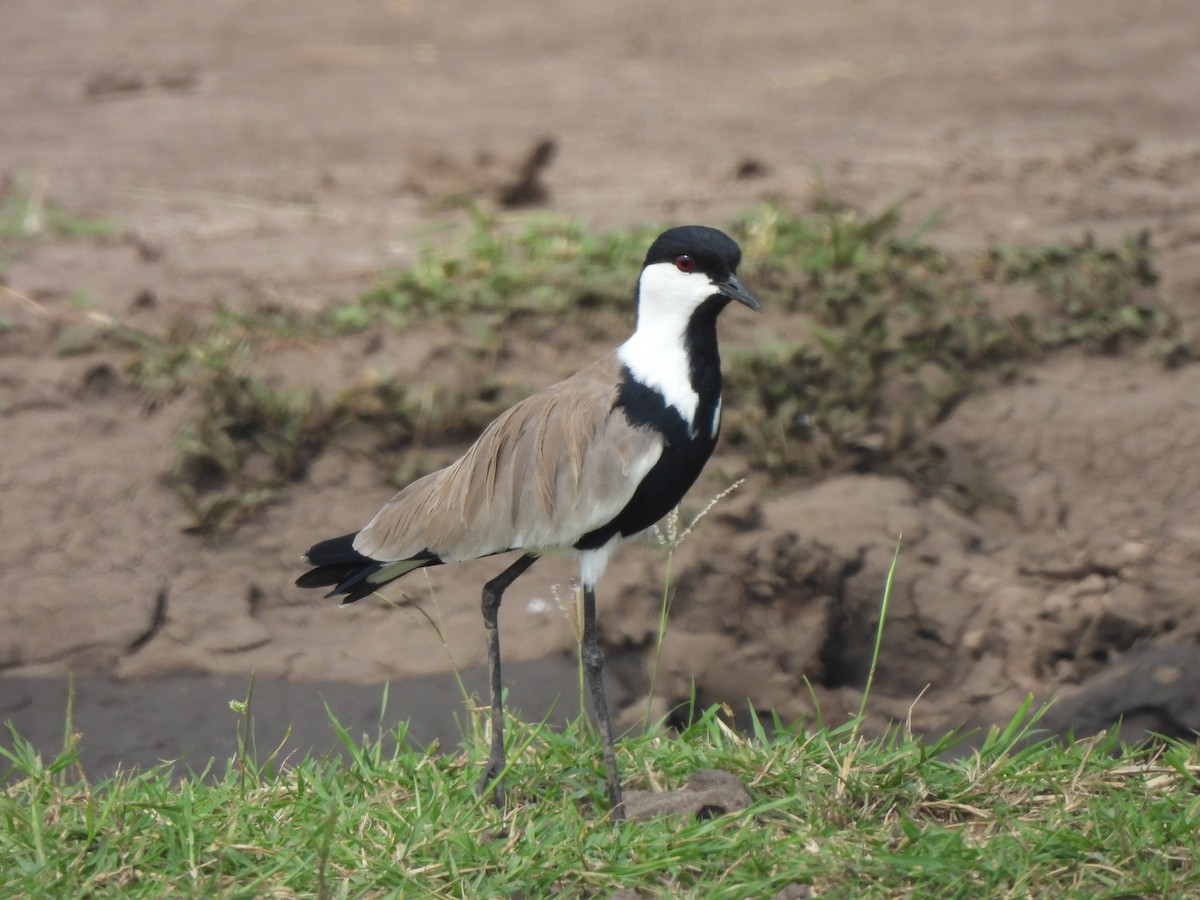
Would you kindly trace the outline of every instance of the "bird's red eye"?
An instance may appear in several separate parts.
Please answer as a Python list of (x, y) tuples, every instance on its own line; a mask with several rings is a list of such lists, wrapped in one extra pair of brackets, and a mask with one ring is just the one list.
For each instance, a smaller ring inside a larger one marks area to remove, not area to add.
[(695, 261), (689, 256), (685, 254), (676, 257), (674, 263), (681, 272), (688, 273), (692, 272), (695, 268)]

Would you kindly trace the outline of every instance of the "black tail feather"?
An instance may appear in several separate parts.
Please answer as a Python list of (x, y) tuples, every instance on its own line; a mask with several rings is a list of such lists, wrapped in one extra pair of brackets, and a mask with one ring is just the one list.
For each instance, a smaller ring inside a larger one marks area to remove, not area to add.
[(371, 595), (387, 584), (390, 580), (377, 583), (366, 580), (369, 576), (382, 567), (382, 563), (368, 568), (355, 577), (340, 584), (325, 597), (342, 596), (340, 605), (344, 606)]
[(296, 586), (304, 588), (314, 588), (338, 585), (360, 571), (364, 565), (360, 563), (349, 563), (319, 566), (310, 570), (295, 580)]
[(295, 584), (303, 588), (333, 587), (326, 597), (343, 596), (342, 605), (354, 602), (373, 593), (393, 579), (421, 566), (438, 564), (442, 561), (435, 555), (426, 551), (414, 557), (420, 564), (404, 570), (390, 578), (374, 579), (370, 577), (394, 562), (377, 560), (358, 552), (352, 545), (358, 533), (351, 533), (317, 543), (307, 551), (303, 559), (314, 567), (296, 579)]
[(366, 578), (383, 567), (385, 563), (370, 558), (354, 549), (353, 542), (358, 533), (350, 533), (314, 544), (304, 555), (304, 560), (314, 567), (296, 579), (295, 585), (303, 588), (334, 587), (326, 596), (349, 595), (343, 602), (352, 602), (375, 591), (381, 585), (364, 583)]
[(304, 560), (312, 566), (324, 566), (328, 565), (370, 562), (370, 558), (356, 551), (353, 546), (354, 539), (358, 536), (356, 531), (337, 537), (319, 542), (311, 547), (304, 555)]

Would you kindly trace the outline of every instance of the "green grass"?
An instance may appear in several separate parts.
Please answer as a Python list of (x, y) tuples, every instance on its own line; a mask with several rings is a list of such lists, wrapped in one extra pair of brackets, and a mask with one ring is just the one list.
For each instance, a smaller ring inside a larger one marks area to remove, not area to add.
[(471, 227), (449, 246), (427, 247), (413, 266), (389, 276), (381, 286), (358, 299), (334, 308), (330, 314), (334, 323), (354, 330), (381, 319), (396, 324), (440, 314), (495, 314), (503, 317), (568, 315), (574, 317), (599, 310), (626, 310), (629, 306), (632, 286), (647, 247), (659, 229), (649, 226), (623, 231), (590, 232), (580, 221), (540, 216), (529, 217), (516, 230), (468, 205)]
[(738, 736), (713, 708), (678, 738), (648, 735), (625, 738), (618, 749), (628, 788), (678, 787), (698, 768), (721, 768), (745, 780), (755, 800), (747, 811), (702, 820), (664, 819), (615, 825), (605, 818), (597, 740), (578, 721), (562, 730), (511, 721), (510, 809), (503, 815), (475, 795), (473, 786), (487, 746), (480, 740), (459, 755), (404, 746), (402, 732), (358, 741), (333, 723), (350, 756), (343, 761), (309, 756), (291, 766), (235, 758), (218, 777), (180, 776), (168, 767), (125, 773), (93, 784), (76, 773), (74, 743), (48, 763), (18, 739), (9, 761), (19, 778), (0, 797), (0, 896), (23, 896), (601, 896), (629, 887), (646, 896), (770, 897), (789, 884), (804, 884), (822, 896), (1029, 896), (1126, 897), (1199, 895), (1200, 755), (1195, 745), (1169, 742), (1154, 749), (1121, 748), (1105, 737), (1062, 745), (1030, 739), (1028, 706), (1006, 728), (992, 731), (980, 749), (954, 760), (944, 755), (954, 736), (930, 743), (898, 731), (867, 741), (850, 726)]
[[(410, 747), (402, 725), (373, 737), (351, 735), (330, 712), (330, 724), (344, 754), (288, 761), (286, 742), (261, 757), (253, 739), (252, 684), (245, 700), (229, 702), (239, 716), (237, 752), (221, 772), (177, 773), (169, 765), (90, 783), (78, 765), (80, 741), (68, 713), (63, 750), (48, 763), (14, 731), (0, 807), (0, 896), (406, 896), (473, 897), (605, 896), (625, 888), (641, 896), (770, 897), (790, 886), (805, 886), (819, 896), (1058, 897), (1200, 896), (1200, 745), (1172, 740), (1141, 748), (1122, 746), (1108, 736), (1064, 743), (1038, 737), (1031, 697), (1004, 728), (992, 728), (968, 753), (955, 733), (930, 741), (896, 725), (876, 739), (862, 737), (863, 711), (841, 726), (768, 723), (754, 717), (750, 735), (729, 728), (729, 708), (710, 707), (674, 738), (658, 728), (620, 740), (618, 751), (627, 790), (678, 789), (699, 769), (722, 769), (746, 784), (753, 802), (742, 812), (615, 823), (608, 818), (597, 738), (584, 718), (557, 729), (509, 715), (508, 809), (500, 811), (475, 793), (476, 776), (487, 754), (486, 709), (469, 706), (468, 738), (459, 754)], [(891, 579), (888, 575), (872, 664), (878, 661)]]
[(28, 183), (25, 179), (9, 177), (0, 182), (0, 238), (33, 239), (47, 234), (69, 238), (102, 237), (113, 233), (117, 227), (110, 220), (76, 214), (47, 199), (39, 186)]

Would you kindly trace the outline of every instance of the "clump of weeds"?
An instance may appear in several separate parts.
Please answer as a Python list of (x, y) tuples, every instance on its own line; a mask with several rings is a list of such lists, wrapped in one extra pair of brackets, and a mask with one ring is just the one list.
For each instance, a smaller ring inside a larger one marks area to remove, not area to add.
[[(1147, 234), (1134, 235), (1117, 247), (1099, 247), (1091, 237), (1072, 243), (1024, 248), (993, 248), (978, 256), (951, 256), (925, 240), (923, 229), (902, 233), (900, 211), (894, 208), (874, 217), (832, 208), (812, 217), (796, 217), (777, 207), (769, 205), (750, 212), (734, 228), (747, 250), (751, 281), (776, 294), (792, 320), (789, 336), (734, 350), (729, 371), (728, 436), (757, 467), (775, 476), (817, 477), (835, 471), (883, 470), (987, 378), (1002, 377), (1052, 352), (1072, 346), (1091, 353), (1115, 353), (1150, 341), (1167, 362), (1179, 362), (1192, 354), (1175, 317), (1154, 292), (1157, 281)], [(1007, 315), (996, 300), (997, 292), (1022, 295), (1022, 312)]]
[(112, 234), (116, 229), (116, 224), (107, 219), (80, 214), (68, 210), (47, 197), (43, 182), (16, 175), (7, 174), (0, 178), (0, 238), (31, 240), (47, 235), (71, 238), (102, 237)]
[(303, 476), (310, 462), (324, 445), (334, 421), (314, 391), (276, 390), (254, 376), (219, 370), (212, 373), (200, 390), (200, 406), (176, 439), (175, 465), (167, 480), (193, 515), (192, 530), (209, 533), (233, 526), (256, 509), (276, 498), (285, 485)]

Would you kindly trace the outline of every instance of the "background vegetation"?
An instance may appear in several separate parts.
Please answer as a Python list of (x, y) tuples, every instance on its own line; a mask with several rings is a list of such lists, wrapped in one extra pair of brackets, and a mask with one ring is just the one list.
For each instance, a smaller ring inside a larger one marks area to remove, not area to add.
[[(1113, 355), (1140, 346), (1172, 366), (1192, 357), (1194, 349), (1156, 293), (1157, 277), (1146, 232), (1107, 247), (1086, 235), (1072, 243), (1027, 247), (995, 247), (952, 255), (926, 241), (923, 228), (905, 232), (897, 208), (874, 217), (831, 207), (806, 216), (764, 204), (727, 226), (744, 248), (743, 279), (768, 300), (773, 315), (772, 338), (727, 350), (725, 439), (749, 465), (778, 479), (811, 479), (842, 470), (899, 472), (922, 484), (939, 461), (920, 440), (968, 394), (1016, 373), (1029, 362), (1062, 350)], [(130, 350), (124, 373), (152, 405), (188, 392), (195, 410), (179, 437), (170, 482), (192, 512), (196, 531), (226, 531), (287, 487), (330, 442), (371, 431), (365, 448), (396, 484), (404, 483), (428, 467), (427, 447), (460, 445), (527, 391), (482, 377), (472, 386), (366, 378), (332, 395), (271, 382), (258, 372), (262, 358), (299, 342), (347, 340), (370, 330), (401, 330), (412, 321), (451, 320), (456, 328), (455, 352), (464, 360), (497, 352), (498, 338), (518, 320), (524, 333), (538, 334), (573, 325), (590, 338), (620, 341), (631, 325), (631, 292), (644, 252), (659, 227), (595, 233), (579, 222), (541, 217), (501, 221), (468, 206), (470, 226), (458, 236), (438, 235), (413, 266), (389, 276), (367, 294), (312, 315), (274, 308), (249, 312), (219, 308), (207, 322), (178, 321), (160, 334), (114, 325), (97, 328), (85, 342), (76, 334), (62, 352), (82, 352), (103, 344)]]

